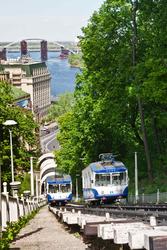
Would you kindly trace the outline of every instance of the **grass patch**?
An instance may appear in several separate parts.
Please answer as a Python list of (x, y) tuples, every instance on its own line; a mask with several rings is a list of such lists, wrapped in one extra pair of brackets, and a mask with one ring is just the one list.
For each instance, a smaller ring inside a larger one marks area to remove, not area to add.
[(2, 234), (2, 238), (0, 242), (0, 249), (5, 250), (9, 249), (9, 247), (10, 243), (14, 240), (16, 236), (19, 232), (28, 222), (30, 220), (34, 217), (39, 210), (38, 208), (37, 210), (36, 210), (25, 216), (18, 218), (20, 219), (16, 222), (9, 222), (7, 223), (6, 232), (5, 230)]

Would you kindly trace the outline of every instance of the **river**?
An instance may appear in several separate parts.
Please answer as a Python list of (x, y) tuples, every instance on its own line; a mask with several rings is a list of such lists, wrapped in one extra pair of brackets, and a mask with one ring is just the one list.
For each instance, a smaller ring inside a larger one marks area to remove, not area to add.
[[(80, 69), (70, 67), (69, 62), (68, 64), (68, 59), (61, 59), (59, 58), (60, 52), (48, 52), (48, 58), (47, 65), (52, 78), (51, 81), (51, 95), (52, 97), (56, 97), (66, 92), (73, 92), (75, 87), (75, 80), (76, 74), (80, 72)], [(30, 52), (30, 56), (36, 61), (40, 61), (40, 52)], [(8, 58), (12, 59), (12, 58), (16, 59), (16, 58), (20, 57), (20, 52), (8, 52)]]

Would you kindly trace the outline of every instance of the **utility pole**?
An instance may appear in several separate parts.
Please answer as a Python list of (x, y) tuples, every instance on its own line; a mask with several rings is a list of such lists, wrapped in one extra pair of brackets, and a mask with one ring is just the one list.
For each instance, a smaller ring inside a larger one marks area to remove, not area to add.
[(14, 182), (14, 170), (13, 157), (13, 150), (12, 137), (12, 132), (9, 128), (10, 140), (10, 144), (11, 158), (11, 168), (12, 178), (12, 182)]
[(76, 201), (78, 201), (78, 178), (76, 176)]
[(34, 196), (34, 179), (33, 166), (33, 157), (30, 157), (30, 171), (31, 185), (31, 196)]
[[(2, 176), (1, 171), (1, 167), (2, 163), (1, 158), (0, 158), (0, 241), (2, 238), (2, 196), (1, 183), (2, 185), (1, 180), (1, 174)], [(1, 157), (1, 150), (0, 152), (0, 157)]]
[(36, 173), (36, 196), (38, 202), (39, 191), (38, 190), (38, 175)]
[[(11, 169), (12, 179), (12, 183), (14, 183), (14, 170), (13, 155), (13, 150), (12, 135), (12, 131), (13, 130), (9, 129), (10, 141), (10, 145), (11, 159)], [(17, 122), (13, 120), (6, 120), (3, 124), (3, 125), (8, 126), (12, 126), (17, 124)]]
[(137, 158), (137, 152), (135, 152), (135, 203), (139, 202), (138, 201), (138, 173)]
[(78, 201), (78, 178), (79, 174), (76, 174), (76, 201)]

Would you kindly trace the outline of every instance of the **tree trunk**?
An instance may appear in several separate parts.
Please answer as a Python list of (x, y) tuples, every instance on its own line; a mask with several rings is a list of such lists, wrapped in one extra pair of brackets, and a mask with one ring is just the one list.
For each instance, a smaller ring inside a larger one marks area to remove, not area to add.
[(162, 154), (160, 145), (159, 140), (159, 135), (157, 127), (157, 121), (156, 117), (153, 117), (152, 120), (154, 135), (155, 142), (156, 148), (156, 150), (159, 156), (160, 155)]
[[(145, 127), (144, 118), (144, 113), (142, 105), (142, 102), (140, 97), (139, 94), (137, 98), (139, 111), (141, 121), (141, 125), (143, 136), (143, 140), (145, 152), (147, 164), (147, 171), (149, 180), (151, 183), (153, 179), (152, 172), (152, 167), (150, 155), (148, 144), (147, 135)], [(132, 62), (134, 67), (136, 66), (137, 62), (137, 29), (136, 14), (138, 7), (138, 0), (133, 0), (135, 1), (131, 1), (132, 7), (132, 24), (133, 30), (132, 47)]]

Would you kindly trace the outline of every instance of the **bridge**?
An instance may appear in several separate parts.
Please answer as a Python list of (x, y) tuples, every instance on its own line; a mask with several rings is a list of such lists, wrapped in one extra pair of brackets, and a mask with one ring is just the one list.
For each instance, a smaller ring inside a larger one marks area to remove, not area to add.
[[(41, 56), (41, 61), (46, 61), (48, 58), (48, 43), (46, 39), (40, 38), (24, 38), (26, 39), (21, 39), (14, 41), (11, 42), (7, 44), (3, 45), (0, 46), (0, 60), (7, 60), (7, 51), (14, 45), (19, 43), (20, 45), (21, 56), (25, 56), (28, 55), (29, 50), (28, 49), (28, 43), (31, 42), (39, 42), (40, 46)], [(69, 55), (70, 54), (74, 54), (77, 52), (73, 50), (66, 47), (65, 46), (65, 45), (58, 43), (60, 42), (53, 41), (52, 44), (59, 47), (61, 52), (62, 58), (63, 56), (65, 57)]]
[[(11, 47), (11, 46), (21, 42), (22, 41), (28, 41), (26, 42), (31, 41), (46, 41), (46, 39), (42, 38), (24, 38), (26, 39), (21, 39), (14, 41), (11, 42), (6, 45), (5, 46), (6, 49)], [(65, 48), (63, 47), (65, 46), (55, 41), (52, 42), (52, 43), (60, 47), (61, 47)], [(0, 45), (0, 49), (3, 49), (5, 47), (1, 46)]]
[(45, 153), (47, 154), (43, 154), (38, 160), (38, 165), (40, 168), (40, 193), (45, 193), (46, 186), (46, 182), (47, 178), (52, 177), (54, 178), (55, 177), (57, 164), (55, 162), (55, 158), (53, 153)]

